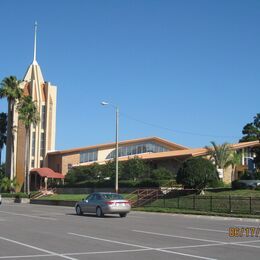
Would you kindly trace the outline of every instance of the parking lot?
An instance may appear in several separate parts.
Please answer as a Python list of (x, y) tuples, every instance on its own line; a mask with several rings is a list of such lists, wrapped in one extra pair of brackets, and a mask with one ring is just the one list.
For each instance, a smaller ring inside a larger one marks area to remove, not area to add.
[[(77, 216), (73, 208), (24, 204), (1, 204), (0, 209), (0, 259), (100, 259), (113, 260), (147, 259), (151, 260), (166, 259), (259, 259), (260, 251), (260, 234), (249, 232), (247, 227), (252, 227), (258, 230), (260, 222), (256, 220), (214, 217), (167, 214), (136, 212), (132, 211), (126, 218), (111, 215), (100, 218), (91, 215)], [(237, 236), (229, 237), (229, 231), (230, 227), (237, 227), (241, 232), (243, 227), (247, 232), (241, 233)]]

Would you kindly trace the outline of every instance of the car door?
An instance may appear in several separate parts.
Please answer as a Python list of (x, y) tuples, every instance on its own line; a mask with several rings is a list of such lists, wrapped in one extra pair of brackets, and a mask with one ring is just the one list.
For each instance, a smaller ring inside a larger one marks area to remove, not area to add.
[(81, 208), (84, 213), (86, 213), (90, 212), (89, 209), (90, 211), (89, 202), (90, 200), (91, 202), (93, 195), (89, 195), (86, 199), (81, 202)]
[(96, 194), (94, 194), (88, 198), (87, 208), (87, 212), (90, 213), (95, 213), (96, 211)]

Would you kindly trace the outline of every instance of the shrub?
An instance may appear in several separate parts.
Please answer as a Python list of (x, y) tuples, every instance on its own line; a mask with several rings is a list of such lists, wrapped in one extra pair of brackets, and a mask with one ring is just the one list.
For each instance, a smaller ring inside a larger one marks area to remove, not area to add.
[(213, 182), (217, 180), (217, 174), (216, 169), (212, 162), (209, 160), (203, 158), (197, 157), (199, 158), (192, 158), (185, 161), (179, 170), (177, 174), (177, 183), (181, 184), (186, 188), (190, 188), (195, 189), (199, 192), (200, 192), (208, 185)]
[(28, 198), (28, 195), (25, 193), (20, 192), (18, 193), (1, 193), (2, 197), (9, 198)]
[(145, 179), (141, 181), (140, 181), (138, 185), (139, 188), (156, 188), (160, 186), (158, 181), (150, 179)]
[(216, 179), (214, 180), (208, 183), (210, 184), (206, 185), (211, 188), (220, 188), (218, 187), (222, 188), (226, 186), (224, 182), (222, 180)]
[(151, 174), (151, 178), (157, 180), (168, 180), (172, 179), (173, 175), (173, 173), (169, 170), (165, 168), (161, 168), (163, 167), (156, 169), (153, 170)]

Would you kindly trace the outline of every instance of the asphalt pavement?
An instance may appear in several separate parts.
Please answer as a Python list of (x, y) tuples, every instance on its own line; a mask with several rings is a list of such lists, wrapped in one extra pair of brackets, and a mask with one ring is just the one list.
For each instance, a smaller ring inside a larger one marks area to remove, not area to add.
[(73, 208), (67, 207), (21, 204), (1, 204), (0, 209), (0, 259), (63, 259), (118, 260), (147, 259), (151, 260), (166, 259), (249, 259), (260, 259), (260, 222), (256, 219), (244, 219), (221, 217), (196, 216), (190, 215), (132, 212), (124, 219), (116, 215), (111, 215), (101, 218), (91, 215), (77, 216)]

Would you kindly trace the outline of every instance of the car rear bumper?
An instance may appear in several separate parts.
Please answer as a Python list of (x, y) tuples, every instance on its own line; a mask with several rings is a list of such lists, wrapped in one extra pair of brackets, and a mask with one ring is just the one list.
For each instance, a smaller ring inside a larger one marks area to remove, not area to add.
[(103, 213), (106, 214), (110, 214), (125, 213), (129, 213), (131, 209), (131, 207), (129, 206), (110, 206), (103, 208)]

